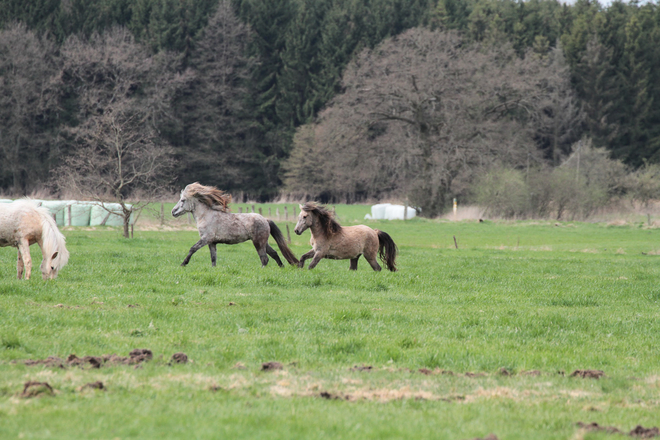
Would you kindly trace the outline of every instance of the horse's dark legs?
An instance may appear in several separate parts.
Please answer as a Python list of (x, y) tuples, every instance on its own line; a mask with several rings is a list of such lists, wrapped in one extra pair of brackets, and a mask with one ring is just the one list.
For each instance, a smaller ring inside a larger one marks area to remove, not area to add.
[(268, 244), (267, 243), (266, 251), (269, 256), (275, 260), (279, 267), (283, 267), (284, 266), (276, 251)]
[(216, 266), (217, 254), (216, 243), (209, 243), (209, 248), (211, 257), (212, 267), (214, 267)]
[(204, 240), (200, 239), (196, 244), (191, 247), (189, 252), (188, 254), (182, 263), (181, 266), (186, 266), (189, 262), (193, 254), (208, 243)]
[(315, 253), (315, 250), (313, 249), (308, 252), (302, 255), (299, 261), (298, 267), (300, 268), (304, 268), (304, 264), (305, 260), (313, 257)]
[(358, 260), (360, 257), (360, 255), (357, 256), (357, 257), (350, 259), (350, 270), (357, 270), (358, 266)]

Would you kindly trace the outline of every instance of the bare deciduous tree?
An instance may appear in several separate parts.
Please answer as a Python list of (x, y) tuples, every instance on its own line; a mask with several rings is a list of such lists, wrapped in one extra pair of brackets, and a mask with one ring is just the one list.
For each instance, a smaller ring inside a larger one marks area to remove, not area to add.
[(377, 197), (387, 194), (405, 196), (428, 216), (437, 215), (457, 192), (465, 191), (476, 174), (495, 163), (520, 166), (542, 162), (542, 154), (534, 142), (534, 131), (528, 122), (539, 120), (543, 105), (547, 106), (550, 63), (531, 57), (521, 61), (510, 47), (488, 48), (466, 45), (457, 34), (414, 29), (395, 38), (389, 39), (373, 50), (365, 50), (349, 65), (343, 79), (344, 93), (336, 97), (320, 115), (316, 123), (298, 131), (291, 157), (287, 165), (286, 183), (289, 189), (305, 188), (311, 193), (358, 197), (362, 195)]
[[(99, 202), (116, 202), (122, 205), (125, 238), (129, 236), (129, 223), (131, 214), (140, 210), (172, 180), (170, 173), (173, 165), (172, 148), (160, 138), (155, 127), (158, 121), (168, 110), (168, 93), (177, 79), (163, 80), (166, 75), (159, 67), (155, 60), (150, 57), (145, 49), (135, 43), (129, 33), (122, 29), (116, 29), (102, 36), (94, 36), (89, 43), (74, 37), (68, 41), (63, 49), (64, 66), (62, 75), (79, 103), (79, 124), (66, 130), (64, 135), (73, 146), (74, 153), (65, 158), (62, 166), (55, 170), (53, 178), (60, 190), (78, 197)], [(139, 199), (132, 204), (128, 203), (130, 197)]]

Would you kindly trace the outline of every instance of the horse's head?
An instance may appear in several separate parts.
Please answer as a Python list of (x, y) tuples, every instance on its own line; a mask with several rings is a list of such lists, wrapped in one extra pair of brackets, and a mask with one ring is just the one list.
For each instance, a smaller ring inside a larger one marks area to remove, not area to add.
[(180, 198), (176, 205), (172, 208), (172, 217), (178, 217), (187, 212), (193, 212), (193, 206), (195, 201), (194, 197), (189, 197), (185, 189), (181, 191)]
[(297, 235), (301, 235), (304, 231), (312, 226), (313, 222), (313, 216), (312, 212), (305, 210), (303, 205), (299, 205), (300, 209), (300, 213), (298, 217), (298, 221), (294, 231)]
[(56, 259), (60, 253), (56, 252), (49, 258), (44, 258), (40, 266), (42, 274), (42, 278), (45, 280), (54, 279), (58, 276), (59, 268), (60, 267), (57, 263)]

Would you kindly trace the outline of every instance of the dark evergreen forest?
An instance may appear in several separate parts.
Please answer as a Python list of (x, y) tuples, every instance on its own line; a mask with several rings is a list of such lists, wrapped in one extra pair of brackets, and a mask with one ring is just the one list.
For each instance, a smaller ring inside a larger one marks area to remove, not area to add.
[[(337, 96), (347, 91), (346, 68), (359, 54), (414, 28), (460, 36), (461, 44), (483, 51), (507, 46), (512, 52), (511, 65), (532, 56), (543, 60), (560, 50), (574, 102), (571, 106), (571, 124), (559, 124), (561, 107), (544, 107), (544, 118), (555, 122), (552, 136), (540, 129), (531, 134), (535, 147), (535, 161), (554, 167), (570, 156), (576, 142), (584, 138), (633, 170), (660, 162), (660, 8), (656, 3), (615, 2), (606, 7), (593, 0), (581, 0), (569, 5), (553, 0), (188, 0), (0, 0), (0, 192), (17, 195), (45, 189), (55, 192), (50, 173), (94, 137), (95, 124), (89, 122), (119, 109), (132, 115), (133, 129), (157, 134), (155, 143), (170, 151), (176, 164), (171, 173), (177, 187), (196, 180), (259, 200), (271, 199), (284, 189), (319, 196), (327, 192), (294, 187), (296, 178), (284, 185), (295, 140)], [(529, 169), (529, 153), (513, 166)], [(354, 198), (378, 196), (365, 191)], [(378, 124), (371, 124), (369, 130), (378, 130)]]

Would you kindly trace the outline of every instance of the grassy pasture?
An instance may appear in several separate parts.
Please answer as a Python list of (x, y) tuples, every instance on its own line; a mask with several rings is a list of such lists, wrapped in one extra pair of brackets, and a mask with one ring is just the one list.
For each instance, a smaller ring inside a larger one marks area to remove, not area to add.
[[(124, 240), (115, 228), (64, 229), (72, 259), (56, 281), (44, 282), (39, 275), (39, 248), (31, 247), (36, 274), (29, 282), (15, 280), (15, 249), (0, 248), (0, 438), (347, 438), (429, 438), (468, 439), (494, 433), (501, 439), (617, 438), (611, 434), (580, 431), (575, 422), (594, 422), (628, 431), (636, 425), (657, 426), (660, 407), (660, 231), (639, 225), (613, 226), (602, 224), (540, 222), (452, 222), (418, 220), (367, 223), (389, 233), (400, 247), (399, 272), (374, 273), (362, 259), (357, 272), (348, 272), (348, 261), (323, 260), (314, 271), (278, 267), (272, 262), (263, 270), (251, 244), (218, 247), (218, 267), (211, 269), (208, 249), (199, 250), (187, 268), (178, 267), (198, 235), (192, 230), (136, 231), (134, 240)], [(25, 359), (110, 354), (126, 355), (135, 347), (152, 349), (155, 358), (137, 367), (124, 365), (67, 369), (23, 365)], [(20, 398), (25, 381), (49, 382), (56, 394), (37, 398)], [(344, 225), (358, 221), (369, 208), (336, 206)], [(574, 369), (602, 369), (606, 375), (598, 380), (569, 377)], [(309, 233), (293, 237), (292, 249), (298, 256), (309, 249)], [(170, 357), (184, 351), (193, 362), (170, 365)], [(262, 362), (282, 362), (283, 370), (261, 371)], [(107, 391), (82, 389), (83, 384), (101, 380)], [(502, 367), (513, 374), (499, 374)]]

